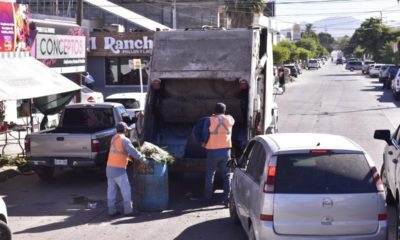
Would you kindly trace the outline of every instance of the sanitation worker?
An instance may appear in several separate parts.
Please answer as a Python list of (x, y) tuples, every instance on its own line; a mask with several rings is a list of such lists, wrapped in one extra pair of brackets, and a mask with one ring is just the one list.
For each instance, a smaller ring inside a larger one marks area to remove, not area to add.
[(107, 196), (108, 213), (110, 217), (114, 217), (120, 214), (116, 208), (116, 199), (118, 187), (120, 191), (123, 199), (123, 215), (131, 215), (133, 211), (131, 196), (131, 188), (126, 169), (130, 156), (135, 159), (143, 161), (147, 164), (147, 161), (143, 155), (134, 148), (129, 138), (127, 137), (130, 129), (125, 122), (119, 122), (116, 127), (117, 132), (112, 139), (107, 164), (106, 173), (108, 181)]
[(226, 110), (226, 105), (223, 103), (217, 103), (214, 110), (214, 114), (209, 117), (205, 122), (203, 126), (203, 131), (204, 139), (209, 139), (203, 144), (207, 151), (206, 164), (206, 171), (204, 189), (204, 200), (206, 204), (212, 204), (213, 186), (214, 178), (217, 166), (218, 166), (221, 172), (223, 180), (223, 186), (224, 194), (223, 203), (227, 208), (228, 204), (228, 200), (230, 189), (230, 174), (226, 165), (228, 160), (230, 159), (231, 153), (232, 141), (231, 143), (232, 128), (235, 122), (232, 116), (225, 114)]

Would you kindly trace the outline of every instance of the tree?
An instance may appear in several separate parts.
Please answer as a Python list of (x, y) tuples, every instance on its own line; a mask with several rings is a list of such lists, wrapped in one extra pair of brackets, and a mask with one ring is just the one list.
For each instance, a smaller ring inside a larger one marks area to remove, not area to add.
[(319, 43), (330, 52), (334, 51), (333, 50), (333, 44), (335, 43), (335, 39), (328, 33), (324, 33), (322, 32), (318, 34)]
[(278, 46), (287, 48), (288, 50), (289, 48), (290, 53), (288, 61), (290, 62), (294, 62), (298, 60), (299, 54), (297, 50), (297, 47), (295, 43), (293, 42), (288, 41), (284, 40), (286, 41), (281, 41), (278, 45)]
[(266, 4), (266, 0), (225, 0), (225, 6), (227, 15), (230, 22), (230, 27), (235, 28), (244, 28), (252, 25), (253, 19), (254, 14), (261, 14)]
[(288, 48), (280, 46), (273, 46), (273, 54), (274, 64), (282, 64), (288, 60), (289, 60), (290, 54), (290, 50)]
[(310, 57), (314, 57), (317, 53), (317, 47), (318, 49), (317, 42), (312, 38), (307, 38), (303, 37), (297, 42), (296, 43), (297, 46), (303, 48), (304, 48), (310, 51), (312, 56)]
[(358, 47), (355, 48), (352, 54), (354, 57), (359, 58), (363, 58), (364, 52), (365, 50), (358, 46)]
[(309, 23), (305, 25), (306, 28), (303, 34), (302, 33), (302, 37), (307, 38), (311, 38), (316, 40), (317, 41), (318, 41), (318, 37), (316, 33), (312, 30), (313, 26), (313, 25)]
[(312, 57), (312, 55), (310, 51), (304, 48), (299, 47), (298, 49), (297, 47), (297, 50), (299, 54), (299, 59), (302, 60), (306, 61)]

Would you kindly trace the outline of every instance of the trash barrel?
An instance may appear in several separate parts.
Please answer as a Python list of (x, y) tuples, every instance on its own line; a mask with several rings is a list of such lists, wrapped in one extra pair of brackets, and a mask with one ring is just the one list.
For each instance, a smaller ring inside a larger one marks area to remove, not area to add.
[(136, 161), (134, 165), (133, 174), (133, 202), (137, 209), (141, 211), (161, 211), (167, 209), (169, 200), (168, 175), (168, 167), (166, 162), (164, 161), (159, 162), (152, 159), (148, 159), (149, 163), (145, 164)]

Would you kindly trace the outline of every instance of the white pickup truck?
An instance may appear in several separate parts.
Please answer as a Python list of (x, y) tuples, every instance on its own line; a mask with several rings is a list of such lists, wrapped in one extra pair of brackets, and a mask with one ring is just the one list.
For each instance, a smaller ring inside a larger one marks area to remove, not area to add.
[[(66, 107), (61, 115), (58, 127), (54, 129), (28, 134), (25, 139), (25, 144), (26, 158), (29, 165), (33, 166), (41, 180), (48, 180), (53, 178), (55, 168), (70, 168), (95, 167), (100, 168), (105, 167), (107, 159), (111, 138), (116, 132), (116, 124), (121, 121), (125, 122), (130, 126), (135, 125), (123, 105), (118, 103), (100, 103), (98, 104), (73, 104)], [(131, 138), (133, 141), (136, 135), (132, 131)]]

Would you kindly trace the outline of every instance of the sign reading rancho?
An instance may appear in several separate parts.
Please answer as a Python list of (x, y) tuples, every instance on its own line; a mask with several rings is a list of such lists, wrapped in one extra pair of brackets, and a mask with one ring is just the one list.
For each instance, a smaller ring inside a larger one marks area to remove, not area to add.
[(149, 56), (152, 54), (153, 44), (153, 40), (154, 32), (144, 32), (122, 33), (116, 33), (94, 32), (90, 34), (90, 42), (89, 44), (90, 50), (88, 54), (90, 56)]

